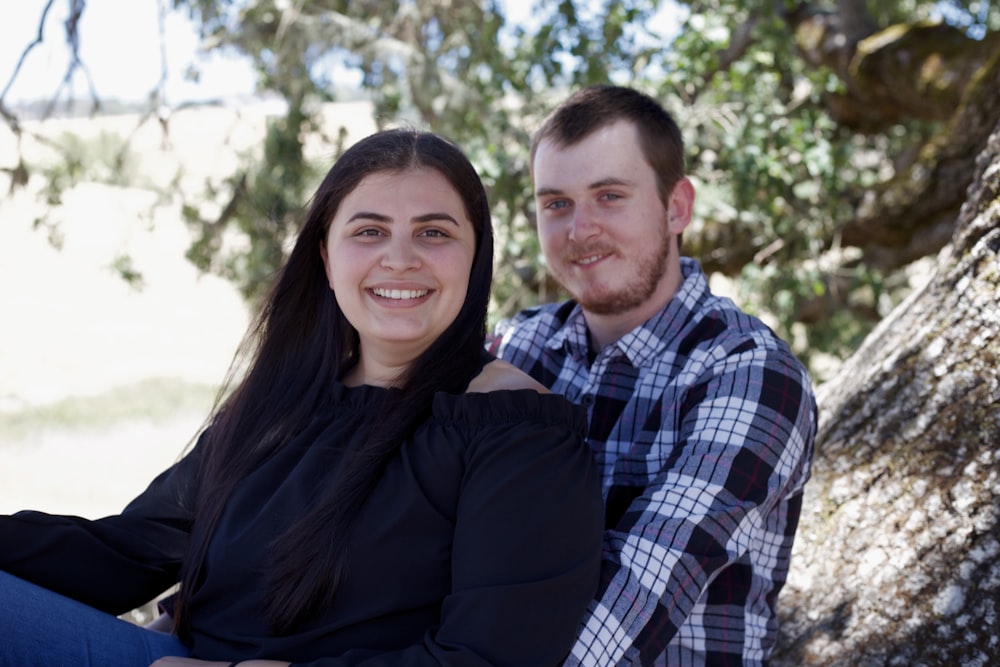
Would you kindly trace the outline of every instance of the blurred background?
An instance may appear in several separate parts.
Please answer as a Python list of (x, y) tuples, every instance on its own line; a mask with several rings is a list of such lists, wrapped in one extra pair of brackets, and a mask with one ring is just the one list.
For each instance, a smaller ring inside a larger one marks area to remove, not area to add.
[[(716, 286), (788, 338), (821, 384), (884, 316), (931, 277), (934, 256), (948, 241), (974, 171), (974, 155), (999, 112), (978, 84), (998, 53), (999, 6), (989, 2), (886, 0), (875, 2), (663, 2), (655, 0), (435, 1), (24, 0), (5, 8), (0, 33), (0, 407), (0, 513), (26, 505), (92, 514), (114, 511), (179, 454), (209, 409), (255, 303), (288, 247), (311, 189), (344, 147), (377, 128), (404, 123), (450, 136), (469, 153), (489, 186), (498, 240), (493, 320), (562, 295), (547, 273), (536, 240), (526, 153), (532, 131), (554, 104), (582, 85), (607, 81), (633, 85), (655, 96), (678, 117), (689, 146), (688, 167), (698, 192), (695, 222), (684, 238), (684, 252), (700, 260)], [(40, 473), (61, 460), (64, 477)]]

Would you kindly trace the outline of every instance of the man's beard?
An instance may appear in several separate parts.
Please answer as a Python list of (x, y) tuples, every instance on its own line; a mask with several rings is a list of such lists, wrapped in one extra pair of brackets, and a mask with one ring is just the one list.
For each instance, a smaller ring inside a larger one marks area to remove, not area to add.
[(660, 239), (660, 244), (655, 253), (640, 258), (632, 282), (613, 292), (604, 291), (589, 297), (582, 295), (573, 295), (576, 300), (586, 311), (601, 315), (615, 315), (630, 311), (644, 304), (656, 291), (668, 268), (668, 260), (671, 253), (670, 234), (664, 229)]

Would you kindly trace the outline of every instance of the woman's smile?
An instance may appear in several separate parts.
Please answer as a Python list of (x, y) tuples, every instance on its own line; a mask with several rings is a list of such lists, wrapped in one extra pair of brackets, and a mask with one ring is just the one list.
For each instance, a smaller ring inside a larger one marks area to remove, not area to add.
[(399, 289), (377, 288), (371, 288), (371, 293), (378, 297), (395, 301), (411, 301), (419, 299), (430, 293), (430, 290), (422, 289), (415, 290), (411, 289)]

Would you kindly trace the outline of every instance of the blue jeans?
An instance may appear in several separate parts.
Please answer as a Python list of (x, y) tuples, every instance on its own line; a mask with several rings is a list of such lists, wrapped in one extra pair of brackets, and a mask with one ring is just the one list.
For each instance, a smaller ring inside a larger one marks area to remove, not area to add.
[(188, 651), (175, 636), (143, 628), (0, 571), (0, 667), (147, 667), (158, 658), (166, 656), (188, 656)]

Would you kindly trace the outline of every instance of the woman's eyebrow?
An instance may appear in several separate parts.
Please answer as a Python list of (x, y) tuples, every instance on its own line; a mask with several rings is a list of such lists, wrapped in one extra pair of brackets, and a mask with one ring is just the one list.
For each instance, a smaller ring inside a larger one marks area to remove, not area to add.
[(459, 223), (451, 214), (443, 212), (433, 212), (431, 213), (426, 213), (412, 218), (412, 222), (419, 223), (444, 220), (444, 221), (448, 221), (459, 227)]
[(367, 221), (372, 220), (379, 222), (391, 222), (392, 218), (386, 215), (367, 211), (360, 211), (351, 215), (347, 222), (352, 222), (356, 220), (363, 220)]
[[(458, 221), (451, 214), (444, 212), (431, 212), (411, 217), (411, 222), (415, 224), (436, 221), (446, 221), (458, 226), (460, 226)], [(347, 223), (358, 221), (372, 221), (384, 223), (392, 223), (393, 217), (384, 214), (368, 211), (360, 211), (353, 214), (348, 218)]]

